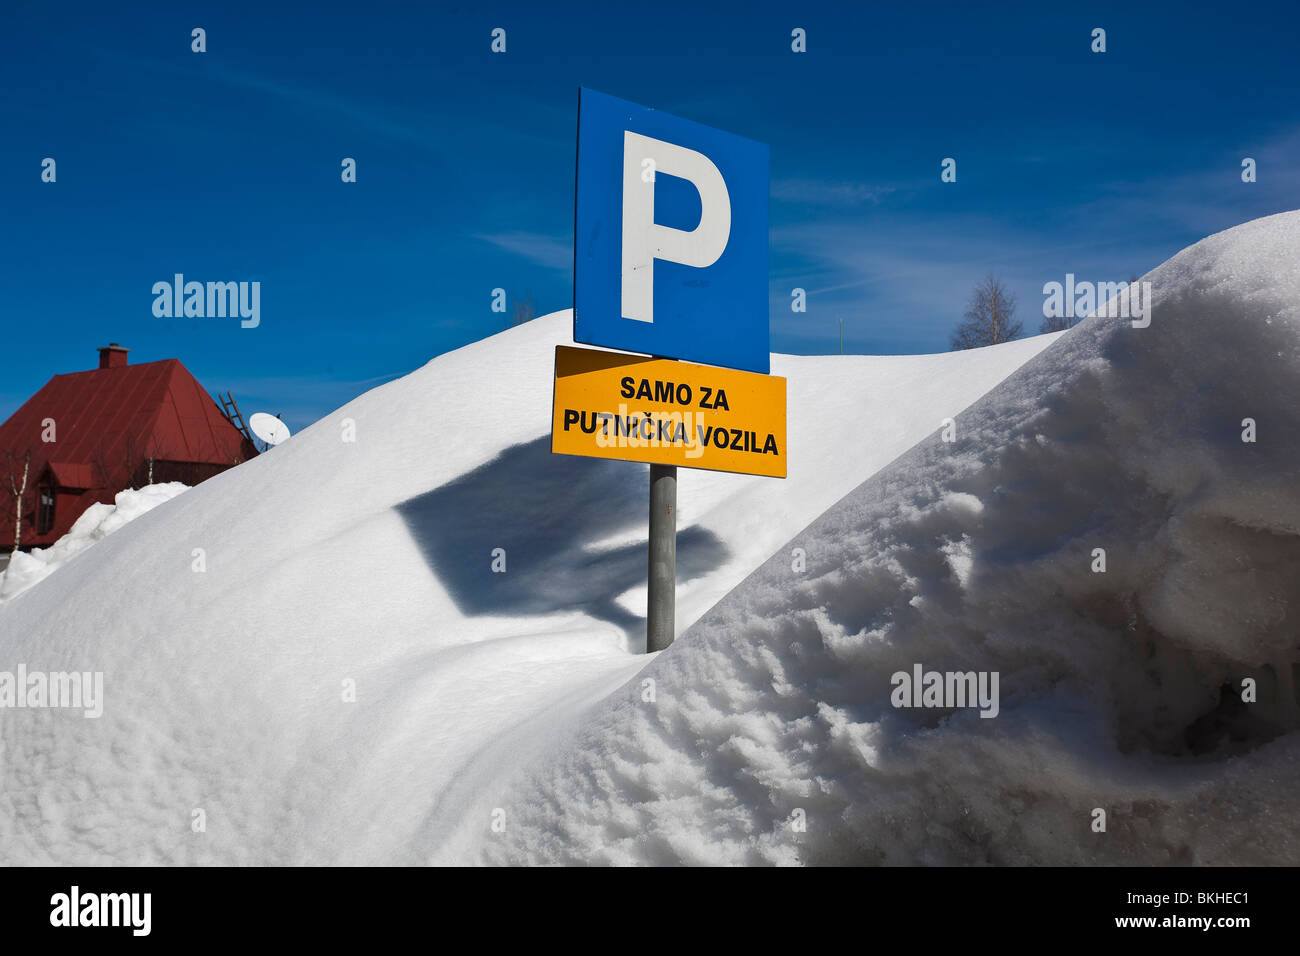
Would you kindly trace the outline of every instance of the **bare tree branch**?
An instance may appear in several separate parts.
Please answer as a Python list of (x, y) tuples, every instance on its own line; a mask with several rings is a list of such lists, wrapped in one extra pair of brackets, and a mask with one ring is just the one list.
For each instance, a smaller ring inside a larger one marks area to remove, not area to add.
[(15, 471), (16, 459), (12, 452), (6, 452), (9, 492), (14, 502), (15, 512), (14, 544), (13, 549), (15, 553), (20, 549), (21, 539), (22, 507), (29, 477), (31, 456), (29, 448), (22, 458), (23, 465), (21, 483), (16, 477)]
[(950, 349), (957, 350), (975, 348), (1002, 343), (1018, 338), (1023, 334), (1023, 324), (1014, 318), (1016, 303), (1015, 299), (999, 279), (990, 273), (974, 288), (971, 301), (964, 314), (964, 319), (953, 332), (950, 338)]

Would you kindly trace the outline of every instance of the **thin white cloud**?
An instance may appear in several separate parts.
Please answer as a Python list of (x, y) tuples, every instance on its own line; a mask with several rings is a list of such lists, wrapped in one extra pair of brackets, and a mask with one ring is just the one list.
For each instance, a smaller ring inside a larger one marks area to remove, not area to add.
[(1283, 211), (1288, 196), (1300, 189), (1300, 172), (1288, 160), (1300, 146), (1300, 131), (1291, 131), (1238, 150), (1258, 160), (1261, 186), (1240, 182), (1239, 159), (1225, 147), (1201, 169), (1175, 176), (1109, 183), (1090, 201), (1063, 210), (1055, 217), (1058, 228), (1026, 230), (1016, 219), (904, 209), (849, 208), (775, 226), (770, 234), (775, 258), (784, 264), (772, 277), (773, 303), (785, 303), (790, 288), (803, 287), (809, 295), (807, 315), (794, 315), (778, 308), (774, 315), (778, 330), (834, 344), (837, 315), (874, 340), (911, 342), (942, 334), (961, 314), (974, 282), (990, 271), (1004, 279), (1017, 297), (1027, 334), (1038, 330), (1042, 283), (1070, 272), (1097, 280), (1120, 281), (1146, 272), (1196, 239), (1263, 215)]
[(469, 126), (492, 130), (493, 135), (522, 142), (565, 143), (569, 133), (543, 127), (527, 130), (504, 124), (489, 114), (479, 116), (462, 110), (451, 120), (445, 103), (435, 103), (438, 113), (408, 109), (389, 102), (356, 99), (335, 89), (321, 89), (302, 85), (290, 77), (280, 79), (221, 62), (208, 63), (201, 71), (189, 65), (189, 60), (171, 61), (115, 49), (99, 48), (95, 52), (111, 64), (156, 72), (196, 82), (217, 82), (229, 87), (274, 97), (326, 123), (335, 123), (341, 116), (353, 126), (393, 140), (417, 146), (437, 155), (444, 155), (449, 149), (445, 129), (454, 121), (464, 136)]
[[(1135, 182), (1110, 183), (1105, 193), (1092, 202), (1075, 210), (1075, 221), (1089, 222), (1102, 217), (1118, 222), (1137, 222), (1187, 230), (1203, 237), (1264, 215), (1288, 210), (1277, 205), (1277, 195), (1293, 197), (1287, 205), (1294, 207), (1294, 196), (1300, 192), (1300, 168), (1292, 161), (1300, 147), (1300, 129), (1292, 129), (1267, 140), (1230, 149), (1225, 145), (1211, 154), (1218, 162), (1190, 173)], [(1242, 183), (1240, 161), (1248, 156), (1257, 161), (1258, 183)]]
[(500, 233), (475, 234), (475, 238), (489, 243), (511, 253), (527, 259), (539, 265), (569, 274), (573, 265), (573, 249), (570, 241), (547, 235), (525, 231), (512, 231)]
[(867, 204), (876, 205), (886, 196), (895, 191), (893, 187), (843, 181), (825, 181), (808, 178), (787, 178), (771, 182), (771, 196), (779, 201), (829, 207), (847, 207)]

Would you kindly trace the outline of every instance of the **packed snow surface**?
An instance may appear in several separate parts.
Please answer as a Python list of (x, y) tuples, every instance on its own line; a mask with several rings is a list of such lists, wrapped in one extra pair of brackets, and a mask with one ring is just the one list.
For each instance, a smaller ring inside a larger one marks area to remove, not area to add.
[(109, 534), (160, 504), (173, 498), (189, 488), (179, 481), (145, 486), (140, 489), (128, 489), (117, 493), (113, 504), (93, 503), (74, 523), (69, 531), (48, 548), (14, 553), (5, 571), (0, 573), (0, 601), (13, 598), (47, 576), (69, 560)]
[[(88, 721), (68, 710), (0, 709), (0, 860), (21, 863), (393, 863), (473, 861), (518, 768), (646, 665), (644, 629), (648, 468), (640, 464), (551, 455), (548, 442), (555, 345), (571, 343), (571, 313), (547, 316), (433, 360), (411, 375), (373, 390), (267, 453), (198, 486), (120, 530), (0, 608), (0, 671), (104, 672), (104, 714)], [(801, 529), (868, 476), (956, 414), (1050, 343), (1041, 337), (966, 354), (890, 357), (773, 357), (774, 373), (788, 376), (789, 479), (782, 480), (683, 470), (679, 480), (679, 633)], [(505, 573), (492, 572), (496, 549), (504, 551)]]
[[(1081, 323), (960, 416), (953, 443), (937, 432), (865, 482), (791, 540), (631, 682), (610, 696), (511, 793), (511, 826), (484, 849), (494, 862), (1017, 864), (1300, 864), (1300, 753), (1294, 676), (1300, 657), (1300, 213), (1252, 222), (1195, 244), (1148, 275), (1155, 301), (1149, 328), (1097, 315)], [(999, 675), (1000, 711), (990, 720), (971, 707), (895, 707), (893, 674), (913, 674), (918, 665), (926, 671)], [(807, 571), (792, 569), (795, 547), (807, 553)]]
[[(1300, 215), (1286, 213), (1206, 239), (1154, 271), (1151, 327), (1098, 316), (1067, 332), (964, 353), (903, 357), (773, 357), (773, 372), (789, 377), (789, 480), (680, 472), (678, 643), (651, 659), (642, 650), (646, 466), (550, 455), (548, 438), (553, 346), (569, 343), (570, 315), (560, 312), (435, 359), (409, 376), (368, 393), (280, 446), (144, 515), (0, 608), (0, 670), (104, 671), (104, 716), (93, 720), (64, 709), (0, 709), (0, 858), (9, 863), (844, 862), (1296, 862), (1300, 779), (1292, 677), (1300, 583), (1300, 312)], [(997, 717), (968, 708), (894, 708), (892, 675), (914, 669), (999, 674)], [(1240, 703), (1241, 679), (1258, 681), (1259, 703)]]

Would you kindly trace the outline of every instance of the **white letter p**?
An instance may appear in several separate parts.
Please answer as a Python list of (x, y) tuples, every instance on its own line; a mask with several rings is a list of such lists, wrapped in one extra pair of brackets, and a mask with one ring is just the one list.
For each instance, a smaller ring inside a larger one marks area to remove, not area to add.
[[(714, 163), (703, 153), (625, 130), (624, 139), (621, 312), (623, 318), (653, 323), (653, 261), (660, 259), (699, 268), (709, 267), (719, 259), (728, 244), (731, 224), (731, 207), (725, 181)], [(643, 181), (642, 162), (646, 159), (653, 161), (650, 169), (687, 180), (695, 186), (701, 198), (701, 221), (693, 230), (687, 231), (655, 224), (654, 172)]]

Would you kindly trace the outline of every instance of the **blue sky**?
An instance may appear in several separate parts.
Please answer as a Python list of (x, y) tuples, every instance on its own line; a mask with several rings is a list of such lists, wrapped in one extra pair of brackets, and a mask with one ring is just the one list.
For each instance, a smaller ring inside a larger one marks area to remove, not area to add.
[[(85, 4), (7, 3), (0, 35), (0, 311), (8, 345), (0, 354), (0, 419), (55, 373), (94, 367), (95, 347), (113, 340), (132, 347), (132, 362), (179, 357), (211, 391), (231, 389), (245, 410), (281, 413), (296, 428), (440, 353), (501, 330), (504, 317), (490, 310), (492, 288), (532, 298), (540, 314), (570, 306), (576, 89), (583, 85), (771, 144), (770, 308), (774, 351), (836, 352), (843, 317), (846, 352), (940, 352), (975, 280), (993, 270), (1016, 292), (1027, 331), (1039, 328), (1043, 284), (1072, 272), (1084, 279), (1118, 281), (1144, 272), (1206, 234), (1300, 204), (1297, 9), (1294, 4), (1002, 4), (990, 12), (969, 4), (691, 3), (362, 4)], [(260, 280), (262, 325), (242, 330), (237, 320), (155, 318), (151, 285), (178, 272), (196, 280)], [(790, 289), (808, 289), (808, 312), (790, 312)], [(357, 158), (358, 182), (340, 182), (341, 158)], [(958, 182), (940, 183), (942, 158), (958, 160)], [(490, 53), (492, 28), (507, 29), (507, 53)], [(1089, 51), (1092, 28), (1107, 29), (1107, 53)], [(191, 28), (207, 30), (207, 53), (190, 52)], [(1258, 160), (1258, 182), (1240, 182), (1244, 156)], [(807, 30), (808, 53), (790, 51), (792, 28)], [(39, 181), (45, 156), (57, 160), (57, 183)]]

